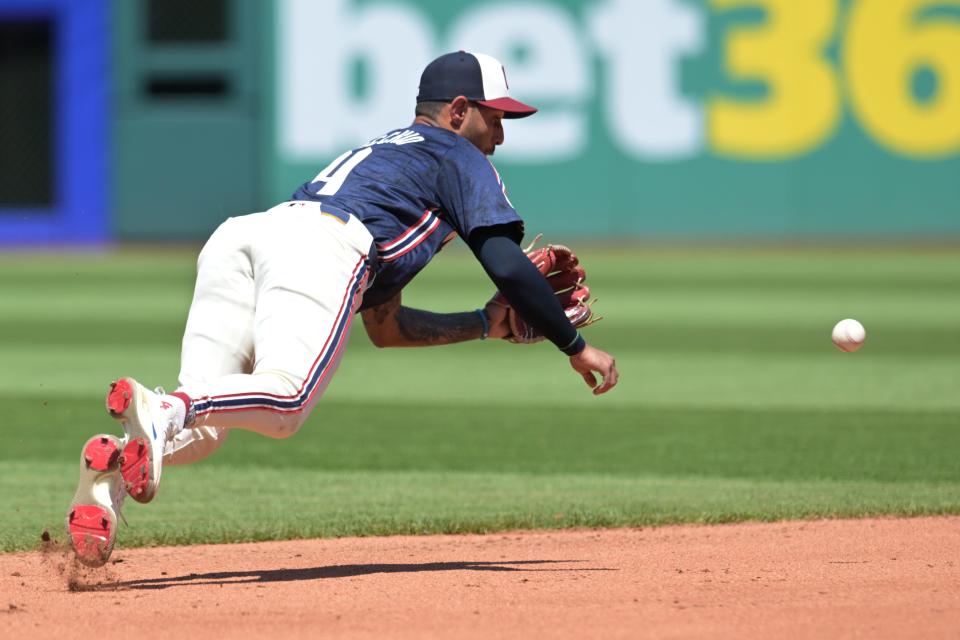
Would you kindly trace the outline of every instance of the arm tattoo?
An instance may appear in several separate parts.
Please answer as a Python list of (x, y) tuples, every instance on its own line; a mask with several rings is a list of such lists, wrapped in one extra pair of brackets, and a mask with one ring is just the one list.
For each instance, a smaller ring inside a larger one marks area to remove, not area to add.
[(376, 324), (381, 324), (391, 315), (397, 312), (401, 308), (399, 295), (394, 297), (382, 304), (372, 309), (372, 313), (373, 319)]
[(400, 307), (396, 315), (397, 324), (400, 332), (405, 339), (417, 345), (424, 346), (450, 344), (479, 338), (483, 330), (482, 323), (476, 313), (470, 312), (444, 314), (431, 312), (405, 307)]
[(386, 302), (362, 312), (363, 323), (369, 335), (378, 346), (425, 346), (450, 344), (480, 338), (483, 331), (483, 324), (475, 312), (442, 314), (425, 311), (402, 306), (399, 294)]

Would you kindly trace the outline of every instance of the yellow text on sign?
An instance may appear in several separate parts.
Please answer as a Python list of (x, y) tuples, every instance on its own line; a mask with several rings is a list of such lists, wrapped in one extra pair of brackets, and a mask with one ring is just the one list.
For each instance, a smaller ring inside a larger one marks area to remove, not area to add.
[[(737, 81), (762, 80), (769, 89), (763, 100), (739, 100), (721, 95), (713, 97), (706, 108), (710, 146), (722, 156), (762, 159), (788, 158), (814, 150), (826, 142), (835, 130), (841, 116), (841, 95), (845, 88), (855, 117), (870, 136), (893, 152), (920, 158), (938, 158), (960, 151), (960, 16), (931, 12), (946, 7), (960, 10), (960, 0), (853, 0), (841, 41), (843, 72), (841, 76), (826, 55), (839, 21), (836, 0), (708, 0), (719, 11), (758, 7), (766, 13), (762, 24), (733, 30), (726, 38), (724, 52), (728, 74)], [(936, 78), (935, 91), (925, 100), (914, 95), (913, 76), (924, 69)]]
[(726, 41), (726, 60), (730, 73), (738, 80), (760, 79), (768, 85), (769, 91), (765, 100), (748, 102), (716, 97), (708, 105), (708, 129), (711, 147), (722, 155), (771, 158), (797, 155), (817, 146), (833, 132), (841, 114), (839, 89), (835, 72), (823, 53), (832, 37), (836, 22), (836, 1), (829, 0), (710, 0), (715, 8), (725, 10), (759, 6), (765, 10), (766, 18), (762, 25), (732, 33)]
[[(924, 11), (949, 6), (960, 10), (960, 0), (860, 0), (853, 5), (844, 50), (844, 60), (851, 104), (860, 122), (883, 145), (894, 151), (919, 157), (937, 157), (960, 150), (960, 17), (924, 15)], [(929, 100), (919, 101), (911, 89), (912, 78), (921, 68), (933, 72), (936, 78), (936, 88)]]

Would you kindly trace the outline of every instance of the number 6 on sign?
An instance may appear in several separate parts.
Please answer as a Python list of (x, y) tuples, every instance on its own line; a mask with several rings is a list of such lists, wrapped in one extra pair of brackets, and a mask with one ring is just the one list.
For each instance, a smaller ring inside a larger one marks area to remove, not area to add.
[(334, 160), (315, 177), (312, 183), (325, 182), (323, 187), (317, 191), (317, 195), (334, 195), (340, 188), (351, 171), (372, 152), (372, 148), (368, 147), (355, 151), (347, 151)]
[[(884, 145), (893, 150), (921, 157), (933, 157), (947, 155), (960, 150), (960, 22), (955, 15), (933, 14), (932, 10), (940, 8), (960, 9), (960, 0), (857, 0), (852, 8), (845, 52), (845, 59), (852, 105), (867, 130)], [(922, 68), (936, 74), (936, 89), (927, 101), (917, 100), (910, 87), (914, 76)]]

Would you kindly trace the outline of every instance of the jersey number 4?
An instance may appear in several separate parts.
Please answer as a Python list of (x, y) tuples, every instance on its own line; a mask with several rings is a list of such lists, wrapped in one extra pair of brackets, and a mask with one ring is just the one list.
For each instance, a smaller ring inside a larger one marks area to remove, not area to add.
[(341, 188), (349, 173), (372, 152), (372, 147), (360, 148), (362, 149), (348, 151), (335, 159), (315, 177), (311, 184), (323, 183), (322, 187), (315, 193), (319, 195), (333, 195)]

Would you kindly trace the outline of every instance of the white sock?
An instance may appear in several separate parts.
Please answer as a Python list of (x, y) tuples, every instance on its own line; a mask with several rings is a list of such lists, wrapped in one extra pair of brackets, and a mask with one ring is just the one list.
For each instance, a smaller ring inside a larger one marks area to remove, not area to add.
[(185, 402), (181, 397), (168, 394), (160, 395), (160, 406), (164, 411), (166, 419), (163, 427), (165, 431), (165, 440), (171, 440), (184, 428), (184, 424), (186, 419), (187, 409)]

